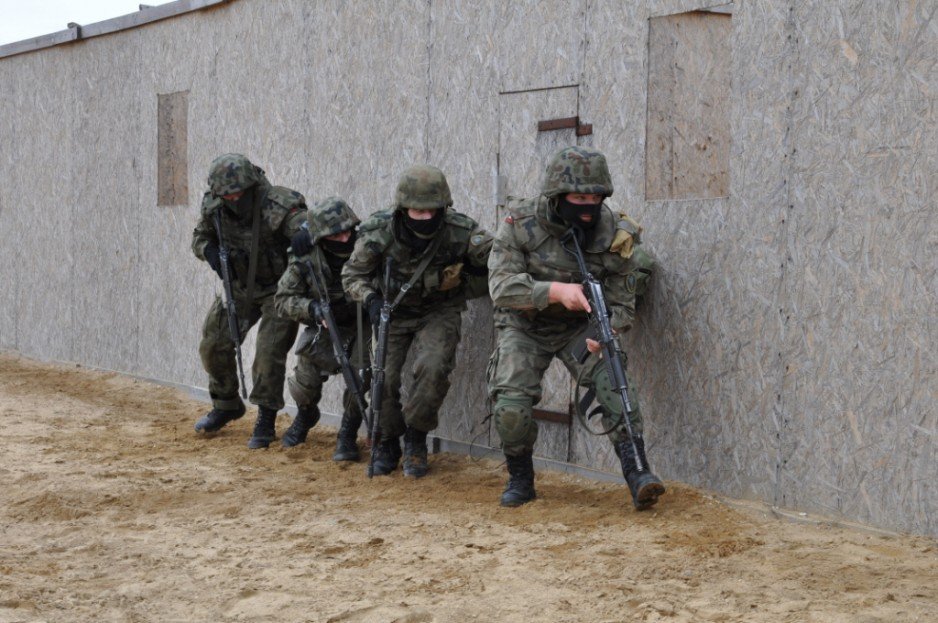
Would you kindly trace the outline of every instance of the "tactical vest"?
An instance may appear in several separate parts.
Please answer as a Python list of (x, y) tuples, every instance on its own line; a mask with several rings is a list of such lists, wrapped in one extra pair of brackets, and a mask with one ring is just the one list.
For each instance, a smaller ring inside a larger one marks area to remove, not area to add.
[[(287, 266), (288, 260), (287, 251), (291, 241), (280, 232), (283, 221), (292, 210), (303, 207), (304, 203), (302, 195), (289, 189), (278, 186), (270, 186), (267, 191), (260, 208), (261, 222), (259, 232), (256, 286), (259, 290), (274, 288)], [(223, 202), (219, 200), (206, 202), (204, 209), (210, 212), (220, 208), (222, 233), (225, 243), (231, 251), (231, 262), (239, 287), (246, 289), (251, 247), (252, 223), (242, 222), (227, 210), (222, 208)]]
[[(536, 281), (553, 281), (565, 283), (579, 283), (583, 281), (576, 259), (560, 242), (565, 226), (547, 220), (547, 201), (544, 197), (528, 198), (508, 197), (507, 207), (514, 230), (514, 236), (525, 259), (526, 272)], [(641, 230), (640, 226), (623, 214), (616, 214), (605, 204), (601, 212), (600, 221), (583, 247), (585, 261), (590, 272), (602, 283), (615, 279), (627, 280), (632, 268), (629, 260)], [(536, 312), (537, 316), (560, 319), (582, 320), (583, 312), (568, 310), (558, 303)]]
[[(443, 236), (432, 258), (422, 274), (401, 301), (395, 313), (403, 317), (418, 316), (440, 304), (462, 304), (467, 297), (462, 285), (443, 290), (443, 269), (463, 262), (469, 246), (471, 234), (479, 225), (470, 217), (448, 209), (439, 236)], [(394, 208), (377, 212), (359, 227), (366, 244), (371, 244), (380, 255), (392, 258), (391, 296), (396, 296), (402, 286), (409, 282), (424, 258), (423, 254), (414, 253), (411, 247), (399, 241), (393, 230), (395, 225)], [(372, 286), (379, 291), (383, 290), (383, 264)], [(426, 253), (434, 247), (432, 242)]]

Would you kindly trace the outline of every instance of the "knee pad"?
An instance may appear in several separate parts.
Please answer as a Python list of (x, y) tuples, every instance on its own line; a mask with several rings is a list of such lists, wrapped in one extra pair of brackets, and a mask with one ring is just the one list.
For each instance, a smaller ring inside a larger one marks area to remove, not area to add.
[[(607, 430), (624, 428), (624, 417), (625, 411), (622, 400), (614, 382), (603, 363), (599, 362), (594, 369), (591, 375), (593, 388), (596, 393), (596, 401), (602, 406), (604, 425)], [(638, 434), (642, 429), (642, 423), (639, 408), (638, 395), (630, 380), (626, 376), (629, 400), (632, 411), (629, 415), (629, 420), (634, 431)]]
[(524, 444), (530, 435), (533, 426), (532, 407), (532, 402), (530, 398), (518, 398), (499, 396), (495, 403), (494, 410), (495, 426), (504, 446), (512, 446)]
[(316, 407), (321, 397), (321, 387), (317, 390), (305, 387), (298, 382), (291, 376), (287, 381), (288, 390), (295, 403), (300, 407)]

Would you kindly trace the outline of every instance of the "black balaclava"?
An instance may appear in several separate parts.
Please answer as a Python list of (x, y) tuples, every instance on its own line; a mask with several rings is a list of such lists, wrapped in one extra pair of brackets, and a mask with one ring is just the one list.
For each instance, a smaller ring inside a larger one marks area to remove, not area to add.
[(255, 194), (257, 187), (256, 185), (245, 190), (240, 198), (235, 201), (224, 200), (225, 206), (239, 221), (246, 222), (250, 222), (253, 217), (253, 213)]
[(444, 209), (436, 209), (431, 219), (421, 220), (412, 219), (408, 215), (406, 209), (401, 209), (398, 214), (402, 225), (399, 229), (402, 241), (418, 254), (422, 254), (429, 246), (442, 224)]
[(335, 268), (334, 264), (340, 266), (350, 257), (357, 237), (357, 232), (353, 228), (347, 241), (343, 242), (336, 240), (321, 239), (320, 243), (326, 253), (326, 259), (330, 266)]
[[(563, 221), (570, 225), (581, 229), (585, 232), (589, 232), (594, 229), (598, 223), (600, 218), (602, 202), (594, 204), (576, 204), (568, 201), (565, 196), (557, 196), (557, 208), (558, 214)], [(589, 214), (593, 218), (588, 222), (581, 220), (579, 216)]]
[(430, 219), (420, 220), (414, 219), (409, 216), (406, 210), (403, 211), (404, 217), (404, 222), (407, 228), (413, 232), (419, 237), (432, 237), (440, 227), (443, 219), (443, 209), (437, 209), (433, 211), (433, 215)]

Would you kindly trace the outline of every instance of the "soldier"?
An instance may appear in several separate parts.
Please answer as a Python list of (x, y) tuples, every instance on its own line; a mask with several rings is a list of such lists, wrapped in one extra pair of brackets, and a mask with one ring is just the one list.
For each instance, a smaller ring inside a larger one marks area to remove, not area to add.
[[(397, 187), (395, 202), (390, 209), (377, 212), (360, 226), (360, 237), (343, 271), (343, 284), (352, 298), (365, 304), (372, 319), (378, 319), (384, 295), (399, 303), (392, 312), (385, 368), (385, 389), (381, 406), (381, 440), (375, 449), (374, 474), (387, 475), (396, 469), (402, 455), (399, 437), (404, 436), (404, 474), (418, 479), (428, 472), (426, 436), (438, 423), (438, 411), (450, 387), (449, 376), (455, 366), (455, 354), (460, 335), (461, 312), (466, 309), (466, 299), (486, 292), (487, 260), (492, 237), (469, 217), (453, 210), (450, 190), (443, 172), (433, 166), (414, 166), (404, 172)], [(406, 356), (413, 349), (413, 379), (406, 405), (401, 405), (401, 375)], [(391, 292), (379, 292), (375, 285), (382, 281), (385, 258), (393, 259)]]
[[(493, 401), (495, 423), (507, 461), (509, 480), (501, 499), (501, 506), (518, 506), (536, 498), (532, 454), (538, 431), (531, 409), (542, 397), (541, 380), (553, 358), (558, 357), (581, 384), (596, 387), (605, 425), (617, 453), (636, 508), (640, 510), (651, 507), (666, 489), (647, 465), (637, 404), (630, 420), (636, 435), (635, 444), (646, 471), (636, 470), (636, 458), (619, 414), (623, 411), (618, 395), (598, 388), (611, 386), (598, 355), (600, 343), (584, 337), (588, 326), (589, 303), (584, 294), (577, 262), (561, 243), (561, 239), (572, 227), (581, 242), (588, 269), (601, 282), (611, 315), (611, 326), (621, 333), (629, 329), (634, 317), (635, 294), (629, 278), (633, 268), (632, 252), (641, 228), (625, 215), (614, 213), (603, 201), (614, 192), (604, 155), (585, 147), (568, 147), (554, 154), (547, 168), (540, 197), (509, 200), (509, 215), (499, 227), (489, 261), (489, 285), (495, 308), (496, 346), (488, 367), (489, 392)], [(570, 351), (585, 341), (591, 356), (581, 365)]]
[[(219, 245), (223, 243), (229, 249), (233, 292), (242, 339), (254, 324), (260, 321), (252, 373), (254, 383), (249, 400), (260, 408), (248, 448), (267, 448), (275, 438), (275, 422), (277, 411), (284, 406), (283, 395), (286, 356), (296, 337), (297, 325), (294, 321), (277, 317), (273, 297), (277, 283), (287, 266), (287, 250), (306, 218), (305, 199), (301, 194), (287, 188), (271, 185), (262, 170), (241, 154), (225, 154), (212, 161), (208, 178), (209, 190), (204, 194), (200, 219), (193, 233), (192, 249), (196, 257), (207, 262), (220, 278), (222, 273)], [(206, 316), (199, 350), (204, 368), (209, 376), (209, 391), (214, 408), (195, 423), (195, 431), (212, 434), (245, 414), (245, 406), (238, 394), (239, 386), (233, 345), (222, 300), (218, 296)], [(222, 241), (218, 237), (214, 220), (217, 213), (220, 218)]]
[[(297, 348), (297, 364), (292, 377), (288, 379), (288, 388), (298, 407), (297, 416), (282, 438), (283, 447), (292, 447), (305, 441), (308, 432), (318, 421), (321, 415), (318, 407), (323, 385), (329, 376), (340, 372), (331, 341), (319, 315), (319, 293), (311, 271), (317, 271), (319, 282), (327, 287), (332, 313), (344, 339), (347, 353), (358, 353), (359, 359), (353, 361), (355, 369), (364, 370), (367, 366), (365, 345), (368, 339), (367, 322), (362, 322), (360, 305), (349, 300), (342, 288), (341, 269), (350, 256), (356, 240), (355, 227), (361, 222), (344, 200), (337, 197), (330, 197), (317, 204), (308, 214), (310, 245), (295, 245), (301, 250), (310, 249), (306, 254), (296, 255), (298, 248), (293, 248), (288, 268), (280, 280), (275, 298), (276, 310), (283, 316), (309, 325), (305, 330)], [(355, 461), (360, 458), (356, 438), (363, 416), (350, 388), (346, 387), (343, 397), (344, 410), (333, 461)]]

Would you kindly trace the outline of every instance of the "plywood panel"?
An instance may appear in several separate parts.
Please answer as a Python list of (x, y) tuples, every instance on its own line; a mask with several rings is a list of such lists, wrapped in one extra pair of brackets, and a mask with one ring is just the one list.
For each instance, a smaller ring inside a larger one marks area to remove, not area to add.
[(730, 54), (731, 18), (727, 15), (697, 12), (650, 19), (649, 27), (646, 153), (646, 198), (650, 200), (701, 198), (726, 196), (729, 191), (729, 177), (731, 69)]

